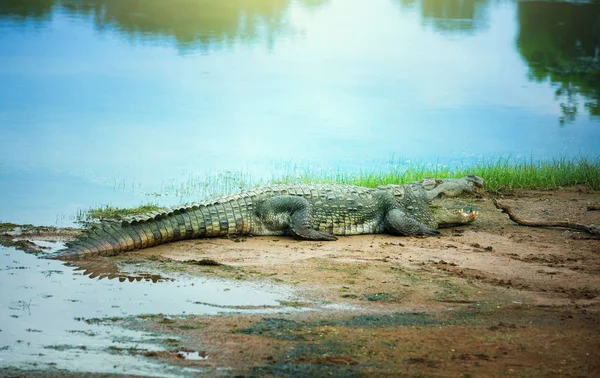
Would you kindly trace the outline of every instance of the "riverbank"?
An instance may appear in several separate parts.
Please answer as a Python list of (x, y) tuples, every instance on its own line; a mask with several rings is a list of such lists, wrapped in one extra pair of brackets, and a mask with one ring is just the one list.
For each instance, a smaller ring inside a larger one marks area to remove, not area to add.
[[(459, 168), (451, 168), (434, 165), (416, 165), (411, 168), (403, 168), (374, 171), (348, 173), (334, 170), (322, 171), (315, 171), (306, 166), (287, 165), (286, 172), (273, 177), (269, 182), (255, 181), (251, 176), (240, 172), (214, 175), (209, 177), (191, 176), (187, 182), (164, 189), (165, 194), (169, 193), (178, 195), (195, 196), (196, 200), (203, 199), (207, 192), (218, 193), (212, 196), (228, 194), (263, 184), (284, 183), (284, 184), (307, 183), (345, 184), (372, 187), (390, 184), (405, 184), (431, 177), (439, 178), (462, 177), (473, 174), (484, 178), (486, 191), (497, 195), (510, 194), (517, 190), (555, 190), (567, 187), (579, 186), (592, 190), (600, 190), (600, 158), (558, 159), (537, 161), (515, 160), (510, 158), (484, 162)], [(73, 217), (78, 224), (83, 225), (102, 219), (119, 219), (123, 217), (161, 211), (167, 209), (153, 200), (137, 207), (119, 208), (110, 204), (79, 210)]]
[[(600, 373), (600, 255), (598, 240), (585, 234), (559, 229), (529, 228), (513, 224), (485, 197), (473, 200), (480, 209), (480, 219), (468, 226), (442, 230), (442, 236), (431, 238), (401, 238), (384, 235), (367, 235), (341, 238), (335, 242), (305, 242), (288, 238), (260, 237), (183, 241), (113, 257), (79, 261), (75, 266), (93, 277), (123, 278), (151, 273), (178, 274), (193, 277), (217, 277), (240, 283), (261, 283), (294, 287), (301, 294), (296, 300), (284, 303), (277, 314), (234, 314), (225, 306), (217, 316), (170, 316), (168, 311), (134, 317), (118, 317), (90, 320), (119, 327), (160, 333), (173, 342), (159, 351), (124, 349), (114, 353), (197, 369), (210, 376), (278, 376), (321, 375), (346, 376), (376, 375), (411, 376), (418, 374), (446, 376), (532, 375), (539, 376), (567, 375), (596, 376)], [(527, 219), (564, 220), (585, 224), (600, 224), (600, 212), (587, 210), (588, 205), (600, 203), (600, 193), (583, 186), (551, 191), (518, 191), (497, 198)], [(194, 353), (195, 359), (186, 359), (182, 351)], [(45, 368), (38, 374), (51, 373), (52, 368)], [(72, 374), (57, 370), (58, 377)]]

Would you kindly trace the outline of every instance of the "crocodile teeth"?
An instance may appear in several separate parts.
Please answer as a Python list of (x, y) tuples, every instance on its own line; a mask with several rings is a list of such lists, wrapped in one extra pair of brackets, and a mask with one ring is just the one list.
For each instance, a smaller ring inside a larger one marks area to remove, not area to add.
[(453, 214), (458, 215), (466, 219), (473, 220), (477, 218), (479, 214), (479, 211), (475, 210), (472, 210), (468, 212), (464, 210), (464, 208), (452, 212)]
[(470, 219), (474, 220), (478, 217), (479, 213), (480, 212), (476, 210), (472, 210), (468, 215), (467, 213), (467, 217)]

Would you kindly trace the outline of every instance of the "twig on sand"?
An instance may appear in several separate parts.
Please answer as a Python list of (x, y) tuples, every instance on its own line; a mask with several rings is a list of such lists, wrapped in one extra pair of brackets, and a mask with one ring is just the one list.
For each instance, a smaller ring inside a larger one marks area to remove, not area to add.
[(588, 226), (576, 223), (569, 222), (563, 221), (539, 221), (529, 220), (523, 219), (516, 215), (512, 209), (505, 205), (498, 203), (496, 199), (492, 198), (492, 200), (496, 208), (502, 210), (502, 212), (507, 214), (512, 221), (519, 224), (524, 226), (535, 227), (557, 227), (570, 229), (582, 231), (586, 232), (590, 234), (600, 236), (600, 230), (595, 226)]
[(600, 210), (600, 204), (595, 204), (587, 206), (587, 210), (590, 211), (595, 211)]

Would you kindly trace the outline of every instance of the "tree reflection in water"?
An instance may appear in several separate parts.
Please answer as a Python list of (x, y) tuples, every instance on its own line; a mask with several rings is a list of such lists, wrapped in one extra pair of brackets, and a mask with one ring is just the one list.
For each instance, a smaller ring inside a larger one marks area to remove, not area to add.
[(539, 82), (549, 80), (556, 89), (555, 96), (560, 105), (563, 115), (559, 120), (561, 124), (573, 122), (580, 109), (580, 99), (584, 100), (584, 106), (592, 116), (600, 116), (600, 4), (561, 3), (553, 2), (518, 2), (519, 33), (517, 39), (518, 50), (529, 66), (530, 79)]
[(487, 29), (488, 25), (488, 0), (421, 0), (417, 2), (416, 0), (397, 0), (402, 8), (414, 8), (417, 4), (420, 9), (422, 24), (428, 27), (432, 27), (436, 31), (445, 34), (474, 34), (478, 31)]
[[(559, 119), (561, 124), (573, 122), (580, 109), (580, 100), (584, 101), (583, 105), (592, 116), (600, 116), (600, 6), (598, 2), (590, 3), (548, 2), (544, 1), (517, 2), (517, 18), (519, 29), (516, 43), (518, 51), (524, 59), (529, 68), (529, 80), (542, 83), (548, 79), (555, 88), (555, 96), (563, 114)], [(487, 28), (488, 5), (493, 2), (486, 0), (397, 0), (402, 7), (414, 7), (419, 5), (424, 24), (443, 34), (472, 34)]]
[[(209, 50), (237, 43), (256, 43), (264, 41), (270, 49), (279, 35), (292, 32), (285, 16), (292, 0), (148, 0), (144, 1), (132, 0), (4, 0), (0, 5), (0, 18), (8, 18), (18, 20), (30, 19), (42, 23), (51, 19), (53, 11), (62, 11), (72, 15), (91, 17), (99, 30), (110, 29), (119, 31), (129, 36), (154, 39), (158, 37), (173, 37), (180, 50), (195, 49)], [(318, 7), (329, 0), (300, 0), (301, 5), (308, 7)]]
[[(0, 20), (32, 21), (41, 24), (51, 21), (53, 12), (60, 11), (71, 15), (90, 17), (98, 30), (116, 30), (130, 38), (172, 38), (181, 51), (198, 49), (208, 51), (241, 43), (255, 44), (264, 43), (271, 49), (279, 36), (294, 32), (288, 21), (288, 10), (293, 0), (100, 0), (5, 0), (0, 3)], [(529, 80), (539, 82), (549, 81), (555, 88), (555, 95), (562, 111), (561, 124), (573, 122), (583, 106), (593, 116), (600, 116), (600, 3), (573, 3), (528, 1), (516, 3), (519, 29), (516, 44), (517, 49), (529, 68)], [(395, 0), (403, 8), (419, 8), (423, 24), (443, 34), (471, 35), (488, 28), (489, 0)], [(310, 8), (326, 4), (330, 0), (295, 0), (296, 4)]]

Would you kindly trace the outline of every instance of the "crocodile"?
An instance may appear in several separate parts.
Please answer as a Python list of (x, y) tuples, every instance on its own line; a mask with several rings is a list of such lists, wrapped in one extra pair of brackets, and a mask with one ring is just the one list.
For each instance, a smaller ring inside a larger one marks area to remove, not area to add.
[(349, 185), (329, 184), (281, 184), (259, 187), (174, 209), (125, 218), (119, 221), (102, 221), (48, 258), (64, 260), (74, 260), (91, 256), (108, 256), (185, 239), (246, 235), (290, 235), (302, 240), (332, 241), (337, 239), (335, 235), (349, 235), (385, 233), (408, 236), (433, 236), (439, 234), (438, 228), (465, 224), (474, 221), (479, 213), (475, 210), (452, 210), (440, 205), (439, 199), (469, 193), (484, 185), (484, 180), (474, 174), (461, 178), (425, 179), (408, 184), (396, 185), (391, 184), (374, 188)]

